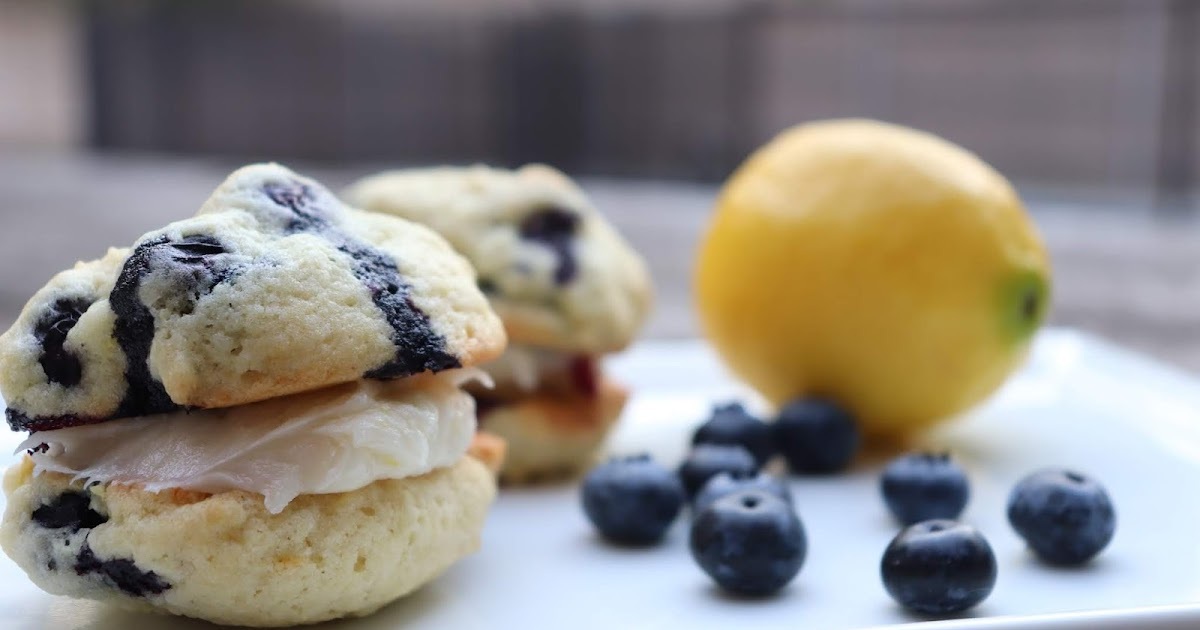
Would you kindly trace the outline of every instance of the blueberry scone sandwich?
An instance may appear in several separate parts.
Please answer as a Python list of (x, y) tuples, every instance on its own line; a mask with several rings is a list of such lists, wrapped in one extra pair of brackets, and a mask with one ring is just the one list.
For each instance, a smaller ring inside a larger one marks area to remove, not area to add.
[(413, 222), (347, 208), (322, 186), (277, 165), (252, 165), (235, 171), (193, 216), (146, 234), (133, 245), (60, 273), (32, 298), (13, 327), (0, 337), (0, 384), (11, 429), (30, 432), (22, 460), (4, 476), (7, 503), (0, 529), (0, 546), (45, 591), (240, 626), (284, 626), (368, 614), (428, 581), (477, 548), (485, 513), (496, 492), (494, 473), (504, 448), (493, 438), (476, 435), (475, 400), (459, 386), (483, 374), (471, 366), (501, 354), (506, 343), (502, 324), (477, 287), (472, 267), (436, 233)]
[(439, 232), (476, 267), (480, 286), (503, 321), (511, 342), (503, 357), (483, 367), (496, 380), (494, 390), (472, 389), (479, 399), (481, 427), (506, 439), (509, 449), (501, 479), (514, 482), (572, 474), (588, 466), (623, 408), (628, 393), (621, 385), (601, 374), (599, 358), (628, 345), (644, 321), (651, 302), (651, 284), (642, 260), (594, 208), (579, 188), (561, 173), (547, 166), (532, 165), (513, 171), (477, 166), (463, 168), (447, 167), (387, 172), (366, 178), (349, 188), (344, 196), (356, 207), (418, 221)]

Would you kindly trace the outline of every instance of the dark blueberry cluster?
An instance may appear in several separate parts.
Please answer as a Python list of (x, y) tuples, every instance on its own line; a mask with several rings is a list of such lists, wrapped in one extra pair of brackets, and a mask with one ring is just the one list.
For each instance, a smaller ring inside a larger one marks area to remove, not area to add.
[(77, 531), (81, 529), (91, 529), (107, 521), (106, 517), (91, 508), (91, 496), (84, 492), (73, 491), (62, 493), (52, 501), (35, 509), (32, 515), (32, 520), (42, 527), (50, 529), (61, 529), (68, 528), (72, 531)]
[(647, 455), (611, 459), (590, 471), (582, 485), (582, 502), (586, 516), (605, 539), (624, 545), (648, 545), (660, 542), (684, 506), (686, 485), (699, 483), (702, 488), (692, 507), (693, 516), (688, 543), (695, 561), (724, 589), (738, 594), (756, 596), (772, 594), (787, 585), (799, 571), (807, 553), (807, 539), (786, 487), (777, 479), (758, 472), (749, 453), (739, 446), (699, 445), (677, 475), (658, 464)]
[[(82, 576), (93, 575), (99, 576), (104, 582), (132, 596), (158, 595), (172, 586), (155, 572), (141, 570), (132, 560), (123, 558), (99, 559), (89, 545), (86, 536), (76, 555), (72, 568), (76, 575)], [(64, 530), (71, 533), (93, 529), (108, 521), (107, 517), (92, 508), (91, 495), (82, 491), (68, 491), (57, 496), (51, 501), (36, 508), (31, 515), (32, 521), (41, 527), (52, 530)], [(47, 568), (52, 571), (58, 570), (58, 564), (52, 558), (47, 564)]]
[[(821, 399), (801, 399), (784, 406), (773, 426), (762, 423), (739, 404), (718, 405), (692, 437), (693, 446), (674, 478), (646, 456), (613, 461), (594, 470), (583, 487), (585, 510), (601, 533), (613, 540), (630, 539), (616, 531), (642, 532), (641, 542), (658, 542), (676, 517), (684, 492), (691, 502), (690, 552), (698, 565), (724, 591), (743, 596), (765, 596), (779, 592), (797, 576), (807, 556), (808, 539), (786, 481), (760, 469), (775, 452), (783, 455), (793, 473), (825, 474), (845, 469), (854, 457), (859, 441), (855, 418), (837, 404)], [(880, 487), (887, 510), (906, 527), (893, 538), (880, 559), (880, 573), (885, 590), (902, 607), (919, 615), (939, 617), (963, 612), (986, 600), (995, 586), (999, 567), (989, 542), (979, 530), (958, 520), (971, 494), (964, 469), (947, 453), (907, 453), (889, 462), (880, 478)], [(1014, 528), (1041, 560), (1061, 566), (1087, 562), (1107, 546), (1115, 530), (1115, 512), (1104, 487), (1086, 475), (1062, 469), (1045, 469), (1017, 483), (1009, 499), (1008, 516)], [(648, 500), (648, 496), (664, 497), (669, 486), (670, 501)], [(763, 434), (775, 438), (770, 448), (763, 446)], [(638, 482), (614, 483), (616, 479), (634, 479)]]

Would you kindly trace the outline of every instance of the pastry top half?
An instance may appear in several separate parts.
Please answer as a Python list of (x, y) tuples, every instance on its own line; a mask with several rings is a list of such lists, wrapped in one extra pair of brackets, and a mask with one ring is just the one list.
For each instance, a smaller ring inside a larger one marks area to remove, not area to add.
[(506, 343), (502, 325), (478, 287), (472, 268), (443, 238), (423, 226), (391, 216), (363, 212), (345, 206), (319, 184), (275, 164), (259, 164), (240, 168), (220, 185), (195, 216), (144, 235), (129, 249), (111, 249), (106, 256), (58, 274), (28, 302), (17, 322), (0, 339), (0, 390), (8, 404), (7, 419), (14, 430), (44, 430), (188, 408), (227, 407), (361, 379), (390, 379), (472, 365), (499, 355)]
[(646, 318), (651, 302), (651, 283), (643, 261), (591, 205), (581, 190), (560, 172), (544, 165), (530, 165), (514, 171), (484, 167), (444, 167), (387, 172), (363, 179), (345, 192), (348, 202), (364, 209), (403, 217), (428, 225), (448, 239), (476, 268), (481, 289), (487, 294), (514, 342), (569, 352), (594, 354), (619, 350), (628, 345)]

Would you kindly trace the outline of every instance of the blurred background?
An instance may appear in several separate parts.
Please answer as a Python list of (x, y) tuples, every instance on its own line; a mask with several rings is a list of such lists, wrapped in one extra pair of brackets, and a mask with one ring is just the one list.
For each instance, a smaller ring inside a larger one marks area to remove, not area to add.
[(579, 177), (597, 204), (648, 257), (661, 295), (649, 336), (696, 335), (688, 288), (692, 255), (719, 182), (755, 147), (789, 125), (819, 117), (869, 116), (926, 129), (972, 149), (1015, 181), (1042, 228), (1055, 262), (1056, 295), (1052, 323), (1086, 329), (1193, 371), (1200, 371), (1200, 30), (1200, 3), (1189, 0), (658, 0), (344, 0), (340, 2), (197, 0), (0, 0), (0, 326), (8, 327), (29, 295), (57, 271), (194, 211), (227, 171), (248, 160), (280, 160), (337, 188), (378, 168), (413, 164), (482, 162), (511, 166), (542, 160)]

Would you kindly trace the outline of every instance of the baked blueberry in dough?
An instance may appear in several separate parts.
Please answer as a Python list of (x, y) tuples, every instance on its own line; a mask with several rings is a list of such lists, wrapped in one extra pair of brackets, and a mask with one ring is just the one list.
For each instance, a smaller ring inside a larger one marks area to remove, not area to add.
[(64, 297), (58, 299), (44, 312), (35, 325), (34, 334), (41, 346), (41, 351), (38, 361), (46, 375), (47, 380), (70, 388), (80, 382), (82, 368), (79, 357), (64, 348), (67, 334), (95, 299), (90, 296)]
[(29, 301), (17, 322), (0, 339), (0, 384), (11, 429), (28, 432), (23, 459), (5, 474), (6, 505), (0, 527), (0, 547), (42, 588), (51, 593), (243, 626), (277, 627), (366, 615), (419, 587), (477, 548), (506, 447), (502, 440), (478, 432), (475, 399), (461, 387), (484, 374), (472, 366), (502, 354), (507, 337), (468, 263), (437, 233), (409, 221), (348, 208), (317, 183), (277, 165), (262, 164), (239, 169), (218, 187), (197, 213), (57, 275)]
[(7, 418), (13, 429), (43, 430), (118, 418), (169, 412), (180, 407), (201, 408), (236, 405), (365, 377), (388, 379), (455, 368), (498, 354), (504, 338), (501, 326), (477, 287), (471, 268), (441, 238), (421, 226), (348, 208), (320, 185), (276, 165), (254, 165), (235, 172), (213, 194), (197, 215), (142, 236), (134, 246), (59, 274), (29, 302), (17, 323), (0, 340), (0, 389), (8, 403)]
[(436, 229), (476, 267), (479, 285), (501, 317), (513, 346), (497, 361), (484, 367), (497, 383), (493, 390), (473, 389), (479, 398), (481, 425), (508, 441), (508, 454), (502, 476), (509, 482), (564, 476), (586, 468), (623, 408), (628, 393), (601, 373), (600, 356), (628, 346), (645, 319), (651, 300), (651, 285), (642, 260), (593, 207), (581, 190), (563, 174), (547, 166), (531, 165), (514, 171), (478, 166), (464, 168), (444, 167), (386, 172), (366, 178), (351, 186), (343, 195), (353, 206), (414, 220)]

